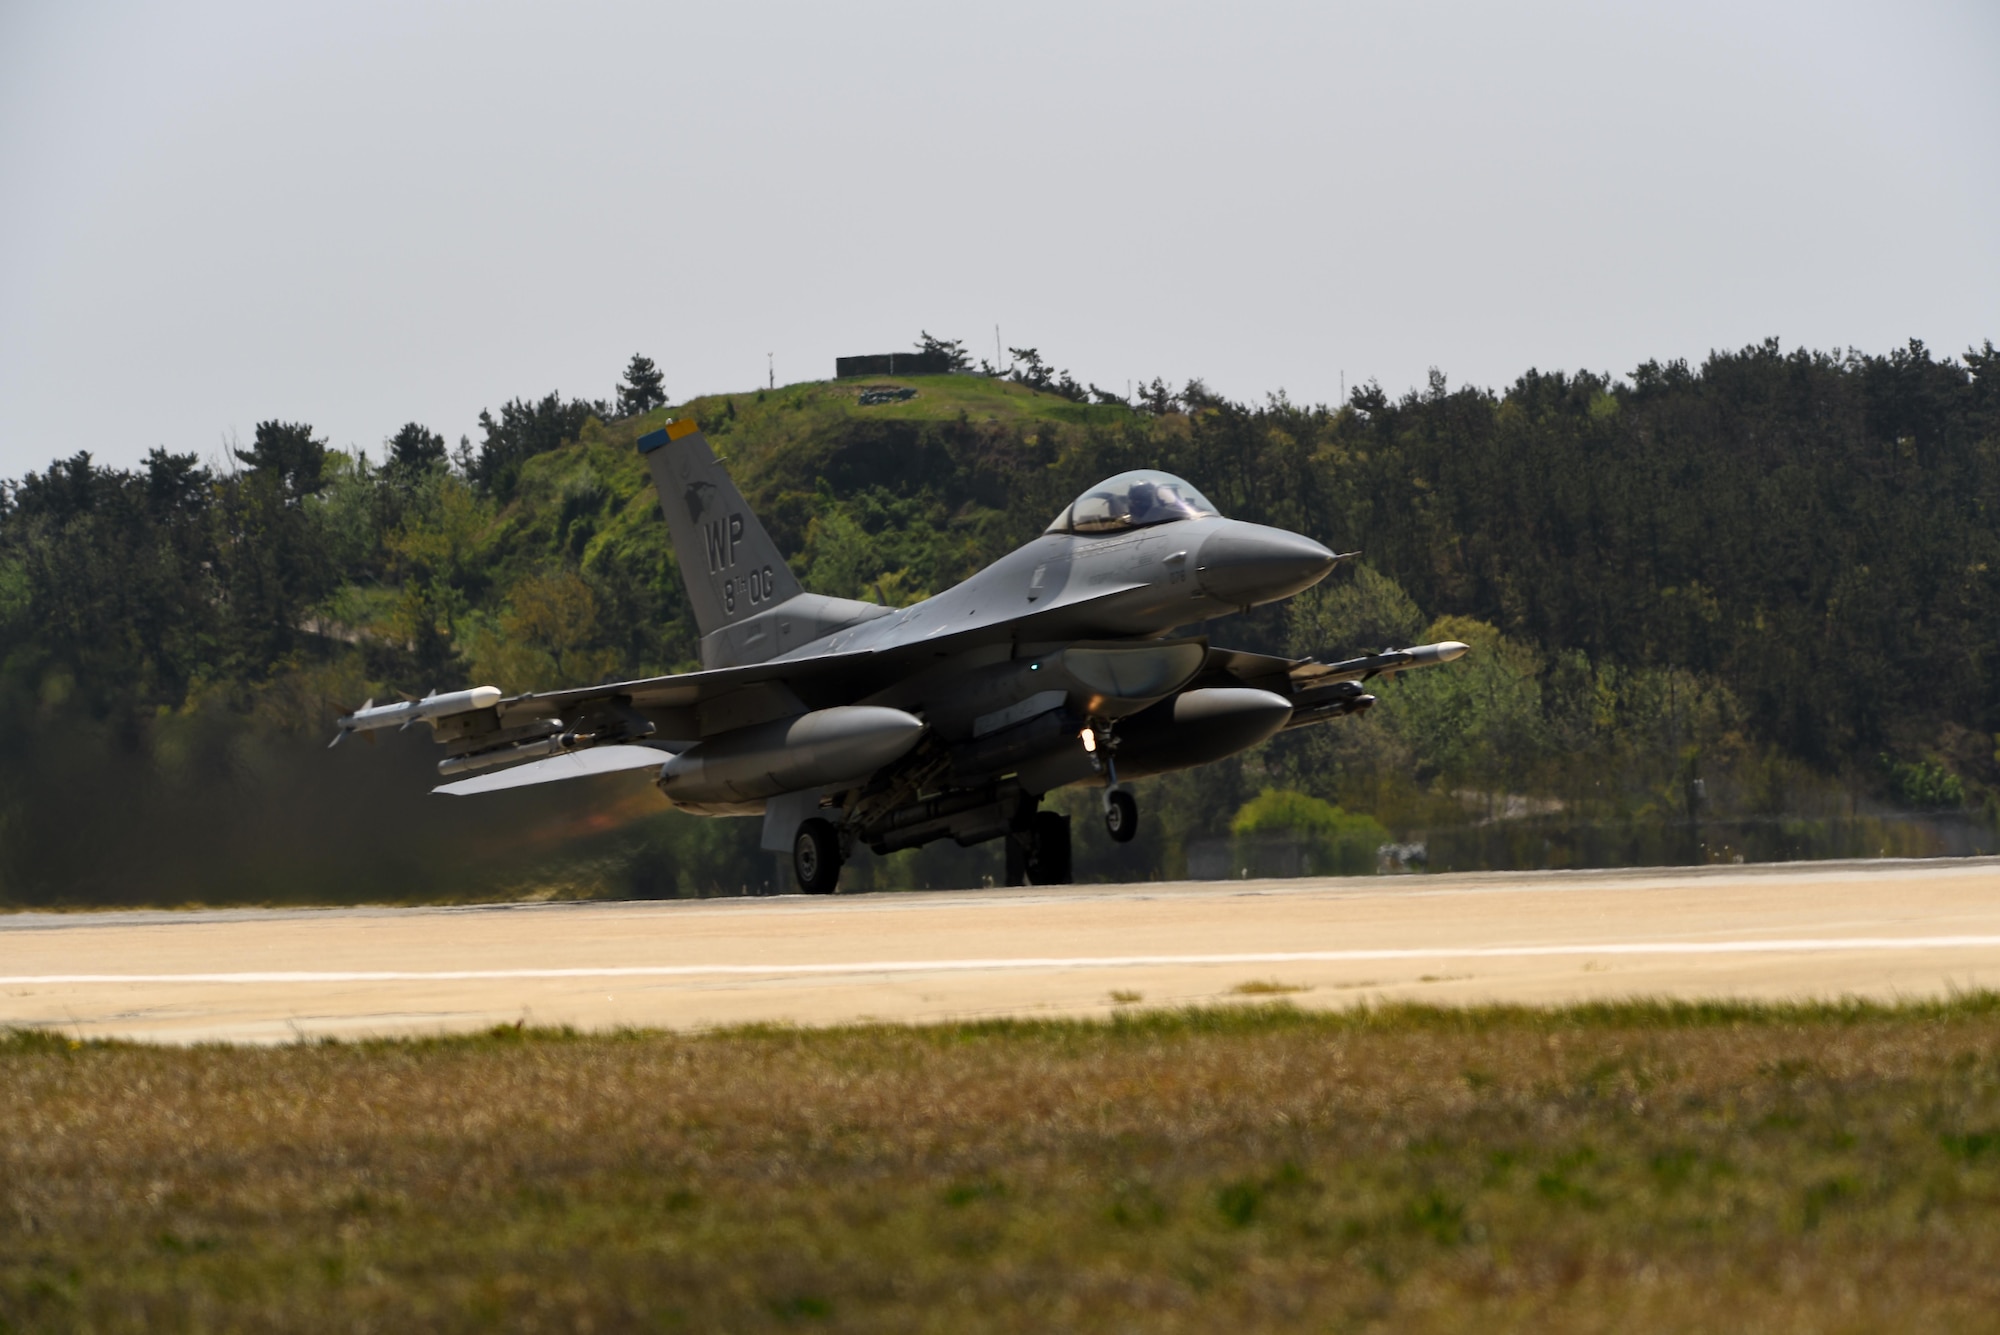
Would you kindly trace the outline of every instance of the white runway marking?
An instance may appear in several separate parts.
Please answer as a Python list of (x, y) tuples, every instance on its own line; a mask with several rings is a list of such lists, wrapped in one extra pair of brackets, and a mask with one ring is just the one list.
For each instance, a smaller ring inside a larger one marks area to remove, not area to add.
[(115, 984), (300, 984), (801, 975), (821, 976), (1098, 968), (1563, 957), (1794, 954), (1855, 951), (1939, 950), (2000, 947), (2000, 935), (1951, 935), (1947, 936), (1760, 939), (1695, 942), (1629, 942), (1481, 947), (1392, 948), (1244, 953), (869, 961), (851, 962), (439, 970), (221, 972), (166, 974), (68, 974), (0, 976), (0, 986)]

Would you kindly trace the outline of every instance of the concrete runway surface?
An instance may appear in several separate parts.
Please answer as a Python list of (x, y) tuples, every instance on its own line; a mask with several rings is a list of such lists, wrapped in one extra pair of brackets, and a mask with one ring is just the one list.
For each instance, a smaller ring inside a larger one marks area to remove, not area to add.
[(2000, 858), (1670, 869), (1186, 883), (727, 900), (410, 908), (0, 914), (0, 1025), (169, 1042), (268, 1042), (463, 1031), (522, 1020), (534, 1025), (697, 1028), (761, 1021), (820, 1023), (1103, 1014), (1121, 1008), (1285, 998), (1311, 1008), (1371, 1001), (1555, 1003), (1618, 997), (1733, 998), (1924, 997), (2000, 985)]

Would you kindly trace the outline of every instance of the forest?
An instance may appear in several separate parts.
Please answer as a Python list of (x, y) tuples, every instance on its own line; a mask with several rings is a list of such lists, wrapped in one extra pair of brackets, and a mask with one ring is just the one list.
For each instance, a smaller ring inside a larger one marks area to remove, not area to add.
[[(1194, 628), (1220, 645), (1329, 657), (1435, 637), (1475, 646), (1461, 663), (1384, 685), (1370, 714), (1294, 732), (1229, 762), (1144, 782), (1140, 841), (1117, 847), (1089, 829), (1094, 796), (1073, 790), (1079, 878), (1109, 880), (1283, 869), (1366, 871), (1940, 853), (1992, 848), (2000, 787), (2000, 356), (1991, 344), (1943, 357), (1917, 342), (1880, 354), (1754, 346), (1612, 373), (1528, 371), (1502, 390), (1451, 384), (1443, 373), (1397, 398), (1370, 382), (1336, 405), (1233, 401), (1196, 381), (1119, 399), (1018, 348), (1011, 367), (968, 366), (958, 345), (924, 335), (920, 349), (946, 352), (952, 373), (817, 382), (669, 402), (661, 369), (635, 356), (616, 401), (516, 396), (457, 443), (412, 422), (372, 449), (336, 449), (308, 423), (271, 420), (216, 459), (156, 449), (130, 470), (76, 452), (0, 487), (0, 904), (327, 902), (743, 893), (778, 883), (751, 821), (689, 818), (629, 774), (467, 800), (428, 796), (436, 755), (423, 729), (328, 750), (334, 716), (363, 702), (487, 682), (513, 692), (693, 668), (694, 632), (653, 493), (632, 441), (671, 415), (699, 419), (809, 589), (903, 605), (944, 589), (1038, 532), (1077, 492), (1106, 475), (1142, 465), (1185, 475), (1230, 515), (1293, 529), (1360, 556), (1293, 602)], [(945, 846), (855, 864), (849, 883), (883, 888), (977, 884), (998, 872), (998, 853)]]

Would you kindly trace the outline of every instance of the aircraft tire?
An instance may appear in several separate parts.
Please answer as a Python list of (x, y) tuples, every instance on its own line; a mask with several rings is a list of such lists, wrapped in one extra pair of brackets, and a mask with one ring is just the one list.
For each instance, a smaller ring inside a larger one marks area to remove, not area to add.
[(1059, 885), (1072, 883), (1071, 834), (1069, 816), (1053, 811), (1035, 812), (1032, 828), (1034, 852), (1027, 869), (1029, 883), (1037, 885)]
[(793, 851), (793, 869), (799, 889), (805, 894), (832, 894), (837, 886), (841, 867), (839, 838), (831, 823), (821, 818), (812, 818), (802, 823), (795, 837)]
[(1122, 790), (1112, 790), (1105, 803), (1104, 818), (1107, 832), (1115, 842), (1130, 843), (1136, 836), (1138, 829), (1138, 812), (1136, 800), (1132, 794)]

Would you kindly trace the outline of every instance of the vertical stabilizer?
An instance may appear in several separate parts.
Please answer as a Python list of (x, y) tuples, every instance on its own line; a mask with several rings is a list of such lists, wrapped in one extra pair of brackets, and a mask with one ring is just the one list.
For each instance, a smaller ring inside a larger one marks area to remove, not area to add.
[(711, 635), (794, 598), (803, 590), (692, 419), (680, 419), (638, 439), (637, 447), (647, 460), (700, 632), (706, 642)]

